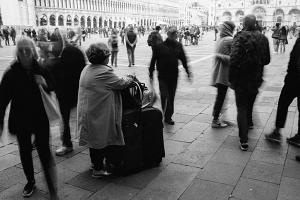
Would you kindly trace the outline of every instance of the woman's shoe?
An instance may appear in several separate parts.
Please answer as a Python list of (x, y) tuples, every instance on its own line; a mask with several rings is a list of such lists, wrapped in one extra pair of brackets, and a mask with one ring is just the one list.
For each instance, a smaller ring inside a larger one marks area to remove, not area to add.
[(228, 127), (228, 124), (221, 122), (218, 118), (217, 120), (213, 120), (211, 124), (211, 127), (214, 128), (224, 128)]
[(35, 183), (35, 181), (30, 181), (32, 182), (28, 182), (25, 186), (23, 190), (23, 197), (27, 198), (31, 196), (32, 196), (32, 195), (34, 192), (36, 188)]

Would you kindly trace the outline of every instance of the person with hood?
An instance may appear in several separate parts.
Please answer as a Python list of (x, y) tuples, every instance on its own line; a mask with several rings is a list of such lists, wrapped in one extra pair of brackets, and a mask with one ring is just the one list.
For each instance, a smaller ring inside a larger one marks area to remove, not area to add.
[(108, 41), (108, 45), (111, 50), (111, 65), (112, 67), (115, 63), (115, 67), (117, 67), (117, 57), (119, 49), (119, 44), (117, 32), (116, 30), (113, 30), (111, 36)]
[(228, 87), (230, 86), (229, 79), (229, 64), (231, 48), (232, 43), (233, 39), (233, 34), (235, 27), (234, 23), (230, 21), (225, 21), (220, 27), (220, 37), (217, 42), (216, 47), (216, 54), (213, 67), (212, 80), (211, 85), (217, 88), (217, 94), (213, 110), (213, 119), (211, 124), (212, 128), (223, 128), (228, 126), (228, 124), (224, 123), (219, 120), (219, 116), (224, 103)]
[(236, 34), (233, 40), (230, 57), (230, 62), (229, 81), (231, 86), (235, 92), (237, 111), (237, 120), (238, 124), (241, 150), (246, 151), (248, 150), (248, 129), (253, 128), (252, 113), (255, 100), (258, 93), (258, 90), (263, 81), (263, 76), (264, 66), (270, 63), (270, 52), (268, 39), (262, 33), (257, 30), (256, 23), (256, 17), (253, 15), (247, 15), (244, 19), (243, 26), (243, 30)]

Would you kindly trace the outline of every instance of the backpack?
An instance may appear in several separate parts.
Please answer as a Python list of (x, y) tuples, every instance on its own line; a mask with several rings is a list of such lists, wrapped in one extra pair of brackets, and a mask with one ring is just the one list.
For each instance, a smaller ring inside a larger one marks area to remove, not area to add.
[(117, 39), (112, 39), (111, 46), (112, 44), (112, 48), (118, 48), (118, 43)]
[(147, 40), (148, 46), (153, 46), (157, 45), (163, 41), (161, 41), (157, 40), (159, 39), (157, 34), (160, 34), (158, 33), (154, 31), (155, 32), (151, 32), (150, 35), (149, 35)]

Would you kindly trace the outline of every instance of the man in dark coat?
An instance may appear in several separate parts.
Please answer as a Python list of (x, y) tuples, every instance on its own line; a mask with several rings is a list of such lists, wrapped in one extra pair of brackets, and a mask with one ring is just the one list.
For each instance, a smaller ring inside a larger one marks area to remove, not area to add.
[[(287, 74), (285, 78), (284, 85), (281, 92), (279, 99), (276, 118), (275, 127), (271, 134), (266, 135), (266, 139), (277, 142), (281, 142), (282, 138), (280, 131), (281, 128), (284, 128), (288, 111), (289, 106), (296, 97), (298, 101), (298, 110), (300, 114), (300, 92), (299, 88), (300, 82), (300, 38), (298, 38), (296, 42), (290, 55), (290, 60), (288, 65)], [(300, 117), (299, 115), (298, 124), (298, 133), (293, 136), (294, 137), (287, 138), (287, 142), (300, 148)], [(296, 158), (300, 161), (300, 157)]]
[(243, 30), (236, 34), (233, 40), (230, 58), (230, 67), (229, 80), (231, 85), (235, 91), (237, 110), (237, 117), (241, 147), (243, 151), (248, 151), (248, 129), (253, 127), (252, 116), (253, 106), (260, 87), (263, 81), (263, 70), (265, 65), (269, 64), (270, 60), (270, 52), (268, 39), (261, 33), (257, 30), (256, 23), (256, 17), (253, 15), (249, 15), (244, 18), (244, 26)]
[(80, 75), (82, 70), (86, 64), (85, 58), (83, 52), (78, 48), (72, 45), (67, 45), (63, 50), (61, 54), (59, 61), (54, 61), (51, 71), (54, 77), (55, 81), (55, 89), (60, 107), (64, 125), (64, 129), (61, 135), (62, 142), (62, 146), (56, 150), (56, 155), (61, 156), (73, 151), (73, 147), (71, 139), (70, 127), (69, 123), (71, 110), (76, 107), (78, 94), (79, 84)]
[(155, 69), (155, 65), (156, 63), (156, 68), (158, 72), (158, 78), (161, 97), (161, 103), (164, 114), (164, 121), (168, 124), (173, 125), (176, 123), (172, 120), (172, 116), (174, 112), (174, 102), (177, 85), (178, 73), (178, 59), (181, 60), (183, 66), (188, 76), (189, 80), (191, 80), (191, 73), (187, 64), (187, 60), (181, 43), (177, 42), (177, 30), (175, 27), (171, 27), (168, 32), (168, 38), (162, 43), (158, 45), (153, 48), (153, 53), (149, 69), (149, 75), (151, 84), (153, 81), (153, 73)]

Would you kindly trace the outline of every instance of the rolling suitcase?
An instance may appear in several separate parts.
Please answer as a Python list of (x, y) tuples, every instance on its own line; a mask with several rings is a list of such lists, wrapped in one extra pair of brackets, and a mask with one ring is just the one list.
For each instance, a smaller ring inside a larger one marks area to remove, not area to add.
[(163, 131), (162, 114), (160, 110), (156, 108), (150, 107), (146, 108), (143, 108), (141, 114), (142, 137), (143, 157), (143, 162), (144, 168), (149, 168), (158, 166), (161, 162), (163, 157), (165, 157), (165, 153), (163, 135)]
[(123, 112), (122, 127), (125, 142), (125, 146), (114, 146), (110, 148), (108, 153), (107, 160), (108, 164), (113, 168), (113, 172), (119, 175), (126, 175), (131, 173), (136, 172), (142, 169), (143, 165), (142, 129), (140, 124), (141, 110), (128, 110)]

